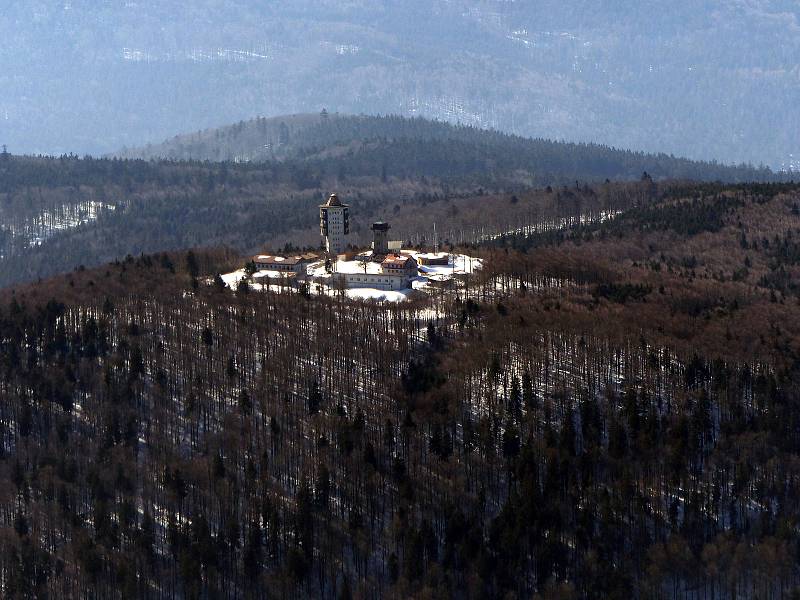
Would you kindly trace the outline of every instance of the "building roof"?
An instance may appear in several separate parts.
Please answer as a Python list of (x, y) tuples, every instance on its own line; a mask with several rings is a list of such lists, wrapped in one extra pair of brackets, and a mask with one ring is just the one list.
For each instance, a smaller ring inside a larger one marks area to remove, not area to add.
[[(397, 277), (402, 275), (395, 272), (390, 273), (384, 270), (385, 263), (369, 260), (368, 257), (362, 256), (362, 260), (338, 260), (335, 265), (335, 272), (339, 274), (348, 275), (373, 275), (391, 277)], [(318, 275), (323, 273), (323, 266), (313, 270), (313, 275)], [(405, 265), (402, 263), (400, 269)]]
[(417, 256), (424, 259), (430, 259), (449, 258), (450, 254), (446, 252), (433, 252), (429, 253), (418, 253)]
[(321, 205), (321, 207), (347, 207), (339, 199), (337, 194), (333, 193), (329, 197), (325, 204)]
[(305, 255), (287, 257), (268, 255), (258, 255), (253, 257), (253, 261), (259, 264), (273, 265), (282, 264), (295, 265), (302, 262), (310, 262), (319, 258), (314, 254), (303, 254)]
[(411, 262), (416, 263), (413, 257), (407, 255), (397, 254), (388, 254), (384, 259), (381, 264), (385, 267), (398, 268), (406, 268)]
[(346, 274), (381, 274), (382, 272), (380, 263), (374, 262), (367, 260), (356, 261), (338, 260), (335, 266), (336, 272)]
[(383, 222), (376, 222), (371, 225), (371, 230), (376, 231), (387, 231), (391, 228), (390, 227), (389, 223)]

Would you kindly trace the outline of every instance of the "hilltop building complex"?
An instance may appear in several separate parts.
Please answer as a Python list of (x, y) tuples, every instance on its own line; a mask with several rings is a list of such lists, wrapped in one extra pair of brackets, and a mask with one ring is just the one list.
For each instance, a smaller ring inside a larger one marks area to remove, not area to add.
[[(445, 252), (427, 253), (402, 248), (402, 242), (389, 240), (390, 223), (380, 221), (370, 225), (373, 239), (369, 248), (359, 251), (355, 250), (347, 243), (350, 232), (349, 207), (341, 202), (336, 194), (331, 194), (326, 202), (320, 206), (320, 234), (324, 238), (325, 256), (302, 254), (292, 256), (258, 255), (253, 257), (250, 274), (253, 281), (261, 284), (295, 287), (302, 285), (314, 286), (315, 290), (353, 289), (362, 298), (364, 293), (393, 294), (395, 298), (435, 282), (447, 281), (457, 273), (470, 273), (480, 267), (480, 261), (461, 255), (455, 256)], [(228, 275), (235, 283), (236, 272)], [(247, 275), (244, 269), (240, 273)]]
[[(320, 233), (325, 241), (325, 245), (329, 258), (327, 263), (330, 273), (324, 273), (332, 282), (341, 281), (349, 288), (373, 288), (381, 290), (400, 290), (410, 288), (411, 282), (418, 274), (418, 264), (412, 255), (401, 251), (402, 242), (390, 242), (389, 237), (390, 224), (384, 222), (375, 222), (370, 228), (373, 233), (372, 249), (356, 255), (344, 254), (349, 230), (349, 207), (341, 202), (336, 194), (331, 194), (326, 203), (320, 206)], [(317, 278), (324, 276), (317, 270)]]

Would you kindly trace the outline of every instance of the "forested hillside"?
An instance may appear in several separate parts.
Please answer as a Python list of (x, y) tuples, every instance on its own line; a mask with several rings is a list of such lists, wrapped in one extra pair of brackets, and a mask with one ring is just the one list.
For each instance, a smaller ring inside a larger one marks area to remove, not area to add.
[[(525, 230), (469, 249), (486, 260), (483, 271), (425, 299), (400, 305), (379, 305), (333, 298), (225, 289), (212, 278), (238, 264), (230, 252), (175, 252), (133, 257), (1, 293), (0, 313), (0, 592), (7, 597), (102, 595), (204, 597), (349, 597), (720, 598), (789, 598), (798, 593), (800, 460), (800, 187), (792, 185), (661, 185), (646, 181), (625, 187), (633, 202), (613, 218), (588, 223), (563, 212), (524, 223)], [(587, 188), (563, 206), (603, 198), (604, 190)]]
[(768, 169), (743, 165), (736, 167), (709, 162), (693, 161), (663, 154), (648, 154), (617, 149), (596, 144), (561, 143), (543, 139), (530, 139), (470, 126), (458, 126), (442, 122), (396, 116), (330, 115), (326, 112), (316, 115), (294, 115), (269, 119), (258, 118), (226, 127), (177, 136), (163, 143), (120, 152), (122, 158), (197, 160), (242, 162), (292, 158), (329, 170), (346, 158), (344, 172), (355, 175), (389, 174), (404, 177), (416, 175), (463, 178), (492, 173), (511, 180), (516, 178), (540, 185), (561, 181), (639, 178), (644, 171), (657, 178), (740, 181), (763, 180), (777, 176)]
[[(431, 236), (434, 223), (448, 227), (459, 241), (475, 241), (482, 235), (498, 234), (524, 210), (527, 219), (531, 212), (558, 202), (557, 194), (529, 191), (535, 186), (584, 187), (588, 181), (638, 180), (645, 169), (652, 177), (693, 178), (700, 180), (770, 180), (778, 177), (769, 170), (717, 165), (613, 150), (605, 147), (556, 144), (414, 119), (317, 116), (266, 122), (260, 120), (175, 141), (163, 149), (168, 156), (204, 158), (215, 147), (229, 160), (273, 143), (269, 156), (247, 156), (254, 162), (158, 161), (80, 158), (70, 155), (54, 158), (0, 155), (0, 287), (142, 253), (224, 244), (242, 252), (282, 248), (287, 244), (318, 247), (317, 205), (334, 190), (353, 205), (354, 243), (364, 243), (370, 220), (392, 220), (395, 234), (407, 239)], [(473, 218), (477, 206), (489, 207), (485, 198), (502, 196), (501, 211), (485, 210), (481, 218)], [(536, 199), (507, 211), (510, 195)]]

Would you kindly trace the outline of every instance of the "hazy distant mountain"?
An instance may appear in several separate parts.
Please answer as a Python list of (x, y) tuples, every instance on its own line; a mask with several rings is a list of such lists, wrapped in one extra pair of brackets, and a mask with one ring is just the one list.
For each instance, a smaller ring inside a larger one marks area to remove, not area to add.
[(775, 174), (766, 169), (727, 166), (716, 163), (693, 161), (664, 154), (645, 154), (594, 144), (579, 144), (527, 138), (494, 131), (418, 118), (332, 114), (325, 112), (253, 119), (224, 127), (176, 136), (164, 142), (118, 152), (115, 156), (127, 158), (244, 162), (288, 162), (295, 176), (305, 172), (342, 178), (347, 176), (416, 178), (433, 177), (461, 183), (471, 180), (477, 185), (498, 184), (546, 185), (590, 181), (639, 179), (645, 171), (657, 179), (679, 179), (737, 181), (765, 181), (775, 179)]
[(646, 0), (559, 1), (441, 0), (356, 0), (196, 1), (188, 2), (66, 0), (50, 1), (8, 0), (0, 16), (0, 140), (16, 152), (107, 152), (164, 138), (176, 132), (202, 129), (261, 115), (329, 111), (421, 115), (538, 137), (584, 141), (733, 162), (748, 161), (780, 166), (800, 156), (800, 65), (800, 7), (791, 0), (676, 0), (667, 4)]

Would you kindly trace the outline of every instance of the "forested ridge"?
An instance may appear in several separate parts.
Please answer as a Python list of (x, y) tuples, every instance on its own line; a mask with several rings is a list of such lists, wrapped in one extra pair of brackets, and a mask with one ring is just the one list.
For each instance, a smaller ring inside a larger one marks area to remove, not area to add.
[[(543, 191), (541, 196), (485, 199), (531, 216), (517, 234), (488, 238), (468, 251), (486, 259), (481, 273), (402, 306), (223, 288), (212, 277), (241, 263), (235, 251), (197, 250), (135, 256), (0, 293), (0, 543), (0, 588), (4, 596), (294, 597), (791, 598), (798, 594), (800, 449), (800, 257), (800, 190), (792, 185), (659, 184), (644, 180), (611, 194), (608, 187)], [(560, 214), (521, 208), (548, 197)], [(614, 216), (586, 220), (579, 205)]]
[(412, 175), (464, 177), (493, 172), (511, 179), (526, 175), (539, 185), (569, 182), (576, 180), (636, 179), (645, 171), (657, 178), (740, 181), (767, 180), (777, 177), (770, 169), (743, 164), (735, 166), (706, 161), (694, 161), (669, 155), (629, 151), (597, 144), (559, 142), (545, 139), (532, 139), (477, 127), (392, 115), (381, 116), (326, 114), (318, 115), (295, 115), (242, 121), (230, 126), (177, 136), (162, 143), (120, 152), (119, 157), (128, 158), (226, 161), (247, 162), (296, 158), (328, 171), (345, 155), (348, 159), (347, 168), (354, 174), (374, 174), (382, 172), (405, 177)]
[[(459, 242), (476, 241), (483, 235), (503, 233), (501, 218), (510, 224), (523, 206), (559, 203), (559, 197), (542, 193), (545, 186), (583, 190), (589, 184), (612, 180), (617, 184), (638, 181), (645, 170), (656, 182), (664, 178), (731, 181), (771, 181), (789, 177), (763, 169), (693, 162), (662, 155), (647, 155), (591, 145), (559, 144), (418, 119), (301, 115), (285, 119), (257, 120), (224, 130), (207, 132), (175, 145), (174, 160), (104, 159), (66, 155), (59, 157), (18, 157), (5, 152), (0, 155), (0, 286), (7, 286), (134, 255), (203, 246), (227, 245), (241, 252), (280, 251), (288, 244), (318, 248), (317, 205), (335, 190), (353, 206), (353, 243), (365, 243), (370, 220), (391, 220), (394, 233), (404, 238), (431, 236), (433, 223), (448, 227)], [(537, 199), (510, 211), (484, 211), (485, 217), (473, 218), (478, 206), (505, 195)], [(271, 144), (270, 156), (237, 163), (240, 148), (261, 149)], [(182, 160), (210, 158), (206, 149), (219, 149), (225, 161)]]

